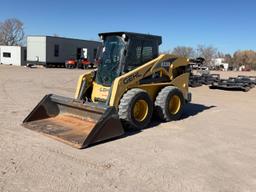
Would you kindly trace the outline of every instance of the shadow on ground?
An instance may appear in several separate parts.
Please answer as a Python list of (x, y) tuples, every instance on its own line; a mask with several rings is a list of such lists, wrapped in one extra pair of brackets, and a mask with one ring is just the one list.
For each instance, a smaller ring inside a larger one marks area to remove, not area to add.
[[(190, 103), (189, 103), (185, 105), (184, 109), (183, 114), (180, 120), (182, 120), (196, 115), (200, 113), (205, 111), (206, 110), (216, 107), (217, 106), (212, 105), (210, 106), (206, 106), (202, 104)], [(104, 141), (97, 144), (101, 144), (107, 142), (113, 141), (117, 139), (120, 139), (137, 134), (143, 131), (144, 130), (135, 130), (131, 131), (126, 131), (124, 135), (121, 136), (116, 138), (110, 139), (108, 141)], [(162, 123), (157, 117), (153, 116), (153, 119), (149, 126), (146, 128), (144, 129), (148, 129), (153, 128)], [(97, 145), (96, 143), (95, 145)]]
[[(210, 106), (206, 106), (202, 104), (190, 103), (189, 103), (185, 105), (183, 110), (183, 114), (181, 118), (179, 119), (181, 120), (194, 116), (206, 110), (216, 107), (217, 106), (212, 105)], [(153, 120), (150, 124), (148, 128), (145, 129), (156, 127), (154, 126), (156, 126), (160, 124), (161, 123), (163, 123), (155, 116), (154, 115)]]
[(189, 103), (185, 105), (182, 117), (181, 118), (181, 119), (185, 119), (189, 117), (197, 115), (197, 114), (209, 109), (216, 107), (217, 106), (211, 105), (212, 106), (207, 106), (200, 104), (193, 103)]

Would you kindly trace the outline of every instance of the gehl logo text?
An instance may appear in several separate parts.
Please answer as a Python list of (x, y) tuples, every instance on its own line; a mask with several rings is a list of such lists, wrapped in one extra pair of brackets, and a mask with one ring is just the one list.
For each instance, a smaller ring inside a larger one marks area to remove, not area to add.
[(123, 80), (123, 83), (126, 84), (132, 81), (137, 78), (142, 76), (143, 75), (139, 74), (139, 72), (137, 72), (127, 77)]

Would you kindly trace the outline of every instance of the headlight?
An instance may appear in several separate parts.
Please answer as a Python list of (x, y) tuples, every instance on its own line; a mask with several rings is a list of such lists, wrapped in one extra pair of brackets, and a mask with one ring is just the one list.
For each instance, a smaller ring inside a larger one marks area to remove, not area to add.
[(126, 39), (126, 34), (122, 34), (123, 41), (124, 40)]

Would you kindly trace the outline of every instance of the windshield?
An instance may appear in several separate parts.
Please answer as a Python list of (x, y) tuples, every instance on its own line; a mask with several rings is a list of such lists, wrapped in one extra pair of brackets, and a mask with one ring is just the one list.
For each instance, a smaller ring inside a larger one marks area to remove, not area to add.
[(119, 65), (121, 61), (121, 57), (123, 53), (125, 46), (125, 44), (121, 37), (115, 36), (107, 36), (105, 40), (104, 41), (104, 46), (102, 50), (102, 54), (99, 63), (99, 65), (96, 77), (96, 82), (99, 84), (107, 85), (111, 85), (113, 81), (120, 73), (120, 69)]

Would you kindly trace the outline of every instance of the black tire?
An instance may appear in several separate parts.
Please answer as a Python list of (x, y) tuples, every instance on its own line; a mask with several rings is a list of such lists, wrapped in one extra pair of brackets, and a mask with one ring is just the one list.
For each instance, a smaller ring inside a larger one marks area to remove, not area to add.
[[(123, 124), (125, 130), (139, 130), (145, 128), (150, 123), (153, 112), (153, 103), (150, 98), (146, 91), (143, 90), (138, 88), (133, 88), (135, 89), (128, 90), (123, 96), (120, 101), (118, 113), (121, 120)], [(137, 114), (135, 109), (142, 109), (143, 111), (139, 111), (137, 110)], [(146, 113), (143, 109), (147, 105)], [(142, 105), (143, 107), (139, 106)]]
[(86, 64), (83, 64), (83, 69), (87, 69), (88, 68)]
[(155, 101), (155, 110), (156, 114), (162, 121), (166, 121), (166, 122), (174, 120), (178, 120), (180, 119), (183, 112), (184, 104), (184, 98), (182, 92), (176, 87), (172, 86), (168, 86), (164, 88), (163, 88), (158, 94)]

